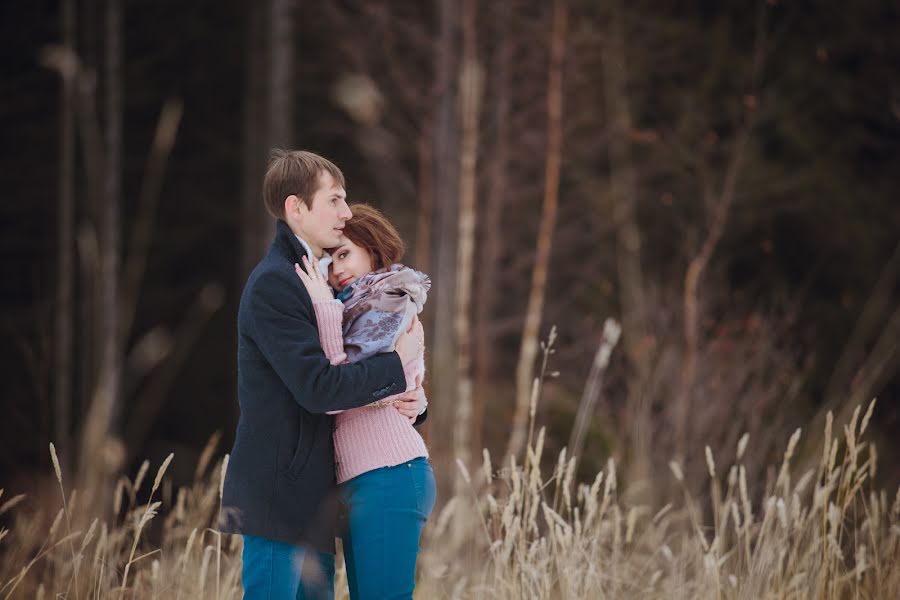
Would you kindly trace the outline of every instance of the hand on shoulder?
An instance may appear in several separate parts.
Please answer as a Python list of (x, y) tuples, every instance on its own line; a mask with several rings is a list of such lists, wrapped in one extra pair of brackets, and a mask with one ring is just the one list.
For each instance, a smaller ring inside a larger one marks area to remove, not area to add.
[(325, 302), (334, 300), (333, 292), (321, 273), (318, 266), (318, 262), (314, 257), (312, 265), (306, 256), (302, 257), (306, 271), (297, 263), (294, 264), (296, 273), (306, 288), (313, 303), (320, 302)]

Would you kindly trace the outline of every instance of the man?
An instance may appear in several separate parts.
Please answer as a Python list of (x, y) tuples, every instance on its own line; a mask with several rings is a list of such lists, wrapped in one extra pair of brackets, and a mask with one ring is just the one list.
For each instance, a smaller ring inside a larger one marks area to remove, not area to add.
[[(278, 219), (276, 236), (266, 257), (255, 267), (246, 284), (238, 311), (238, 395), (241, 412), (224, 485), (220, 529), (244, 535), (242, 578), (245, 599), (333, 598), (334, 542), (337, 507), (332, 436), (333, 418), (327, 411), (359, 407), (406, 389), (403, 365), (416, 357), (415, 341), (405, 333), (397, 342), (396, 351), (348, 365), (331, 366), (320, 345), (314, 311), (309, 295), (293, 269), (303, 256), (316, 257), (326, 270), (330, 259), (323, 250), (342, 243), (341, 229), (352, 214), (346, 202), (343, 174), (332, 162), (312, 153), (301, 151), (276, 151), (264, 179), (263, 194), (267, 210)], [(398, 405), (398, 410), (410, 419), (424, 420), (425, 398), (420, 388), (406, 394), (407, 401)]]

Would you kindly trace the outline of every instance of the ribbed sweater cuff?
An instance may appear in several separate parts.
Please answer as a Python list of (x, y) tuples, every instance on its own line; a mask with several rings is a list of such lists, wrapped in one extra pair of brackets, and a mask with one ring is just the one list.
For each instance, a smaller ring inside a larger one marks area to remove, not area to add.
[(341, 364), (346, 358), (343, 345), (342, 323), (343, 313), (343, 304), (336, 300), (331, 301), (319, 301), (313, 303), (318, 325), (320, 342), (325, 353), (331, 364)]

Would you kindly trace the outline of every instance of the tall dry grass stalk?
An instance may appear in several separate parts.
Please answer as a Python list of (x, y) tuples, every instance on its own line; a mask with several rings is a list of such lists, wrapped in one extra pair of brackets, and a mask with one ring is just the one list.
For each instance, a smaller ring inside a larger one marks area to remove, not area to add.
[[(494, 465), (485, 450), (481, 468), (473, 474), (459, 464), (467, 488), (433, 515), (422, 540), (417, 592), (419, 598), (772, 598), (900, 598), (900, 489), (892, 496), (871, 487), (878, 456), (873, 445), (862, 440), (872, 416), (874, 401), (864, 413), (859, 407), (839, 437), (832, 432), (833, 420), (828, 418), (819, 466), (799, 474), (791, 463), (802, 432), (796, 430), (766, 485), (748, 480), (743, 458), (753, 440), (740, 438), (733, 459), (704, 451), (709, 478), (709, 497), (694, 497), (683, 484), (679, 495), (662, 506), (628, 505), (620, 497), (616, 463), (612, 458), (590, 483), (575, 482), (575, 458), (560, 452), (550, 473), (543, 473), (545, 433), (539, 428), (520, 465), (513, 456), (506, 465)], [(145, 504), (135, 501), (149, 465), (132, 481), (123, 477), (115, 489), (113, 522), (85, 519), (94, 508), (77, 503), (74, 491), (66, 495), (61, 475), (62, 507), (53, 518), (30, 509), (28, 499), (16, 496), (0, 505), (0, 517), (10, 516), (12, 526), (0, 529), (0, 598), (240, 598), (240, 537), (222, 535), (211, 527), (218, 509), (227, 458), (209, 470), (211, 452), (205, 452), (193, 486), (181, 488), (169, 505), (154, 500), (172, 456), (160, 466)], [(469, 511), (464, 545), (452, 550), (441, 543), (459, 511)], [(346, 571), (339, 561), (336, 598), (346, 598)], [(668, 467), (677, 482), (684, 481), (683, 467), (673, 460)], [(91, 523), (86, 531), (70, 531), (67, 523)]]
[[(111, 521), (88, 520), (91, 512), (104, 513), (103, 508), (74, 503), (74, 490), (67, 498), (55, 451), (51, 444), (51, 455), (57, 480), (63, 493), (62, 507), (48, 526), (47, 516), (32, 509), (18, 497), (0, 507), (0, 516), (16, 503), (21, 507), (11, 515), (11, 528), (0, 530), (0, 598), (205, 598), (239, 598), (240, 538), (224, 538), (211, 527), (220, 506), (220, 482), (228, 456), (219, 463), (223, 467), (205, 472), (212, 452), (203, 453), (205, 464), (198, 466), (196, 479), (193, 485), (179, 489), (175, 500), (165, 505), (153, 496), (163, 485), (165, 473), (174, 457), (170, 454), (160, 466), (145, 502), (138, 502), (142, 484), (150, 465), (145, 461), (133, 480), (123, 476), (117, 483), (112, 498), (105, 499), (113, 508)], [(89, 523), (86, 531), (69, 531), (69, 523)], [(215, 569), (208, 569), (213, 557)]]
[[(616, 463), (611, 459), (592, 483), (573, 486), (574, 461), (561, 452), (551, 473), (545, 477), (540, 468), (544, 436), (542, 429), (524, 461), (496, 471), (485, 453), (484, 466), (468, 500), (453, 498), (428, 530), (422, 562), (422, 597), (552, 598), (900, 598), (900, 489), (893, 498), (868, 486), (875, 473), (878, 458), (874, 446), (861, 440), (871, 418), (874, 401), (861, 419), (859, 407), (841, 437), (832, 437), (830, 417), (819, 467), (797, 475), (790, 464), (801, 435), (799, 428), (791, 437), (780, 465), (775, 465), (773, 480), (763, 487), (748, 481), (742, 457), (751, 441), (745, 436), (739, 441), (734, 462), (715, 458), (708, 446), (704, 453), (709, 475), (709, 498), (694, 498), (682, 484), (682, 494), (661, 508), (623, 504), (617, 493)], [(464, 556), (442, 556), (438, 546), (449, 511), (474, 510), (481, 526), (471, 532), (473, 551)], [(672, 461), (669, 468), (679, 484), (685, 480), (680, 463)]]

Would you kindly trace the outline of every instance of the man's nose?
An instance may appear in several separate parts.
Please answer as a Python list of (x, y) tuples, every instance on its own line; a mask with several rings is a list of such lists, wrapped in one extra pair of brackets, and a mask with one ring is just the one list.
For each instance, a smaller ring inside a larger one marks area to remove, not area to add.
[(342, 201), (342, 209), (339, 214), (339, 218), (346, 221), (352, 218), (352, 212), (349, 206), (346, 201)]

